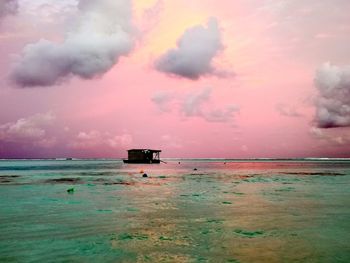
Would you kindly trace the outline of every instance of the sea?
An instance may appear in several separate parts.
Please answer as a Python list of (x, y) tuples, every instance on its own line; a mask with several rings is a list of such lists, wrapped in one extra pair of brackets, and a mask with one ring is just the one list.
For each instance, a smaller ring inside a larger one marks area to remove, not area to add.
[(120, 160), (0, 160), (0, 262), (269, 262), (350, 262), (350, 159), (313, 159), (283, 160), (265, 159), (243, 160), (217, 159), (166, 159), (160, 164), (125, 164)]

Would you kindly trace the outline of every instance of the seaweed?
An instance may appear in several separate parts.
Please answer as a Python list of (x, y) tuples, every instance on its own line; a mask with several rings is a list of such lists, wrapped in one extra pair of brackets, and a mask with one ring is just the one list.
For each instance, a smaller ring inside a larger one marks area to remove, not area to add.
[(82, 183), (81, 179), (79, 178), (55, 178), (53, 179), (49, 179), (45, 180), (45, 183), (60, 183), (64, 184), (66, 183), (75, 184)]
[(345, 174), (344, 173), (330, 172), (282, 172), (282, 174), (295, 175), (308, 175), (325, 176), (345, 176)]
[(221, 224), (225, 221), (222, 219), (207, 219), (207, 221), (205, 222), (210, 223)]
[[(137, 240), (146, 240), (150, 237), (148, 235), (142, 234), (135, 234), (123, 233), (118, 236), (118, 240), (124, 241)], [(115, 239), (115, 237), (112, 238)]]
[(235, 228), (234, 233), (239, 235), (243, 237), (252, 238), (264, 235), (264, 231), (259, 230), (255, 231), (251, 231), (240, 229), (236, 229)]
[(172, 241), (173, 239), (173, 238), (165, 236), (161, 236), (160, 235), (159, 240), (166, 241)]
[(278, 189), (274, 190), (277, 192), (288, 192), (293, 191), (296, 189), (293, 187), (286, 187)]
[(0, 178), (0, 184), (5, 183), (10, 183), (14, 182), (14, 178), (18, 178), (21, 176), (15, 175), (1, 175)]

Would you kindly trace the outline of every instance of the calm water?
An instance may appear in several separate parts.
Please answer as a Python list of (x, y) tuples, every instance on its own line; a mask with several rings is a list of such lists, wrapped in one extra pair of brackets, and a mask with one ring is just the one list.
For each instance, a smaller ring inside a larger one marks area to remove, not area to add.
[[(181, 160), (180, 164), (174, 160), (158, 165), (126, 165), (119, 161), (74, 161), (0, 161), (0, 262), (350, 262), (350, 162), (342, 161), (296, 162), (238, 162)], [(143, 178), (141, 169), (148, 174), (149, 178)], [(74, 188), (74, 192), (68, 193), (69, 188)]]

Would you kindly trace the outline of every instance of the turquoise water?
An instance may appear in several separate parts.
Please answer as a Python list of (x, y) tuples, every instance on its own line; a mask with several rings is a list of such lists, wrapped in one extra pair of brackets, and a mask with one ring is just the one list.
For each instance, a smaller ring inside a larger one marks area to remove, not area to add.
[[(124, 164), (119, 160), (27, 161), (0, 161), (0, 262), (350, 262), (350, 161), (264, 161), (190, 160), (169, 160), (167, 164), (148, 165)], [(141, 176), (147, 172), (147, 179)]]

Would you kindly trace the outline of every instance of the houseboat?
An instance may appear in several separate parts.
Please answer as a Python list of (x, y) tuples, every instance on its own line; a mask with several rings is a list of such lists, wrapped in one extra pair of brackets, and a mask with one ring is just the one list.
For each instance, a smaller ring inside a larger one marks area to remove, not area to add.
[(127, 151), (128, 153), (128, 159), (124, 159), (123, 162), (126, 163), (141, 163), (146, 164), (159, 163), (161, 162), (160, 158), (160, 154), (161, 150), (145, 149), (131, 149)]

